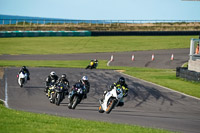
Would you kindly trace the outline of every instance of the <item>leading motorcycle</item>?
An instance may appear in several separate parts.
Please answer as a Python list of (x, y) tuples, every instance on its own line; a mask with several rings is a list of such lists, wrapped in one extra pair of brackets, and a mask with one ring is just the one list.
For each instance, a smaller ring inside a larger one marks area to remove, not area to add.
[(109, 91), (106, 93), (104, 98), (103, 101), (99, 100), (100, 104), (99, 108), (98, 109), (99, 113), (104, 113), (105, 111), (108, 115), (112, 110), (113, 109), (118, 105), (121, 100), (123, 100), (123, 92), (122, 88), (119, 88), (115, 87), (110, 91)]

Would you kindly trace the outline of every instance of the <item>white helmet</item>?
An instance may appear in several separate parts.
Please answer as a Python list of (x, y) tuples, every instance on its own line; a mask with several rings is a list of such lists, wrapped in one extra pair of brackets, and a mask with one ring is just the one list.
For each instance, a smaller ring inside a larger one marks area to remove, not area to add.
[(87, 76), (83, 76), (82, 79), (84, 81), (88, 81), (88, 77)]

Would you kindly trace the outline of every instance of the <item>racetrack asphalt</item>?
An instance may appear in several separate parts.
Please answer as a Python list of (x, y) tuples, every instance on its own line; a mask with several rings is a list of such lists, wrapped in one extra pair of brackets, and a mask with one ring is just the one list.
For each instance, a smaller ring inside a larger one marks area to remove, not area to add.
[[(121, 66), (142, 67), (158, 68), (165, 69), (174, 69), (179, 66), (180, 66), (185, 63), (189, 60), (189, 50), (190, 49), (187, 48), (183, 49), (174, 49), (162, 50), (142, 51), (125, 52), (107, 53), (94, 53), (74, 54), (69, 54), (49, 55), (0, 55), (0, 60), (88, 60), (95, 59), (95, 58), (99, 60), (110, 60), (110, 59), (113, 54), (114, 59), (115, 60), (110, 63), (110, 66)], [(154, 61), (152, 61), (152, 54), (154, 54)], [(132, 57), (134, 54), (134, 61), (132, 61)], [(171, 60), (171, 57), (173, 53), (173, 60)]]
[[(44, 113), (61, 116), (79, 118), (90, 120), (111, 122), (116, 123), (124, 123), (134, 125), (139, 125), (149, 127), (166, 129), (172, 131), (176, 131), (188, 133), (198, 133), (200, 130), (200, 100), (195, 98), (189, 97), (183, 94), (175, 92), (169, 89), (132, 77), (123, 74), (113, 70), (103, 70), (99, 69), (93, 70), (89, 70), (74, 68), (29, 68), (31, 75), (31, 80), (22, 88), (18, 87), (16, 75), (20, 68), (11, 67), (9, 68), (5, 68), (4, 75), (4, 80), (1, 81), (0, 99), (7, 100), (8, 106), (13, 109), (39, 113)], [(91, 84), (91, 89), (87, 99), (83, 100), (74, 111), (67, 108), (68, 101), (67, 98), (58, 106), (51, 104), (43, 91), (45, 78), (48, 76), (51, 71), (55, 71), (59, 76), (64, 73), (66, 73), (71, 85), (80, 79), (83, 75), (87, 75)], [(129, 95), (124, 99), (126, 104), (122, 107), (117, 107), (109, 114), (101, 114), (97, 111), (99, 106), (98, 99), (102, 97), (103, 91), (106, 89), (121, 76), (124, 76), (129, 87)], [(187, 58), (179, 59), (174, 56), (179, 62), (187, 61), (188, 53), (187, 54)], [(119, 57), (123, 57), (116, 54), (115, 52), (113, 64)], [(96, 56), (84, 57), (82, 54), (81, 58), (90, 59)], [(7, 97), (5, 91), (1, 88), (7, 88)], [(154, 50), (155, 58), (158, 54)], [(163, 61), (164, 65), (167, 60)], [(8, 86), (4, 87), (5, 83)], [(0, 58), (2, 61), (2, 55)], [(110, 55), (110, 53), (106, 55)]]

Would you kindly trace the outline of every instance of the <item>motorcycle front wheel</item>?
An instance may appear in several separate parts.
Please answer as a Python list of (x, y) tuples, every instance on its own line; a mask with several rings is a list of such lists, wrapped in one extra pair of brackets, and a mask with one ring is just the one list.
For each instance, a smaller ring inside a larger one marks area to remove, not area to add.
[(108, 114), (111, 112), (115, 105), (115, 99), (111, 98), (108, 100), (108, 103), (107, 108), (105, 112)]
[(58, 92), (55, 100), (56, 101), (56, 105), (59, 106), (61, 101), (61, 96)]
[(72, 109), (75, 109), (78, 103), (79, 99), (79, 97), (75, 95), (73, 99), (72, 105)]

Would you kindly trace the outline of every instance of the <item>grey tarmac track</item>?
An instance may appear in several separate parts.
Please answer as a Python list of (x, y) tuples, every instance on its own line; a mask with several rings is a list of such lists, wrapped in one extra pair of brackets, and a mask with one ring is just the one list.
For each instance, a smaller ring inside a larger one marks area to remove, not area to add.
[[(122, 107), (117, 107), (109, 114), (102, 114), (98, 112), (98, 105), (99, 107), (98, 99), (102, 97), (103, 91), (105, 90), (123, 74), (112, 70), (89, 70), (73, 68), (29, 68), (31, 75), (31, 79), (22, 89), (17, 85), (16, 75), (20, 68), (6, 68), (5, 73), (7, 80), (8, 104), (11, 109), (21, 110), (38, 113), (44, 113), (61, 116), (79, 118), (90, 120), (111, 122), (116, 123), (124, 123), (134, 125), (139, 125), (149, 127), (166, 129), (172, 131), (177, 131), (189, 133), (198, 133), (200, 130), (199, 122), (200, 124), (200, 100), (188, 97), (182, 94), (177, 93), (156, 85), (151, 84), (128, 76), (124, 76), (129, 87), (129, 93), (128, 97), (124, 99), (126, 104)], [(63, 73), (66, 73), (71, 85), (73, 84), (84, 75), (87, 75), (90, 81), (91, 85), (91, 89), (87, 99), (80, 103), (75, 110), (71, 110), (67, 108), (68, 100), (67, 98), (58, 106), (51, 104), (43, 91), (44, 89), (44, 82), (46, 77), (51, 71), (55, 71), (59, 76)]]
[[(13, 109), (39, 113), (44, 113), (61, 116), (68, 117), (81, 118), (89, 120), (102, 121), (117, 123), (124, 123), (134, 125), (139, 125), (148, 127), (168, 129), (167, 130), (189, 133), (199, 133), (200, 129), (200, 100), (172, 91), (163, 87), (142, 81), (133, 77), (125, 76), (129, 88), (129, 93), (128, 97), (124, 99), (126, 104), (122, 107), (117, 107), (109, 114), (102, 114), (98, 113), (98, 105), (99, 107), (98, 99), (102, 97), (103, 91), (105, 90), (123, 74), (112, 70), (90, 70), (70, 68), (29, 68), (31, 73), (31, 80), (22, 88), (19, 87), (16, 80), (16, 75), (19, 70), (19, 68), (10, 67), (5, 69), (4, 78), (0, 80), (1, 81), (0, 88), (0, 99), (5, 100), (6, 98), (9, 107)], [(109, 60), (111, 55), (114, 55), (114, 61), (109, 65), (126, 66), (151, 67), (154, 68), (170, 68), (175, 69), (175, 68), (188, 60), (189, 49), (176, 49), (174, 50), (142, 51), (133, 52), (111, 53), (78, 54), (56, 55), (0, 55), (0, 60), (38, 60), (38, 56), (40, 60), (76, 60), (96, 58), (99, 59)], [(67, 108), (68, 101), (67, 98), (58, 106), (51, 104), (43, 92), (45, 79), (51, 71), (55, 71), (59, 76), (63, 73), (66, 73), (71, 85), (74, 83), (84, 75), (88, 75), (91, 85), (91, 90), (88, 96), (89, 97), (79, 104), (75, 110), (71, 110)], [(151, 62), (151, 54), (155, 53), (155, 60)], [(170, 62), (170, 57), (173, 52), (174, 56), (174, 60)], [(131, 62), (131, 56), (134, 52), (135, 60)], [(6, 81), (7, 83), (7, 98), (5, 95)]]

